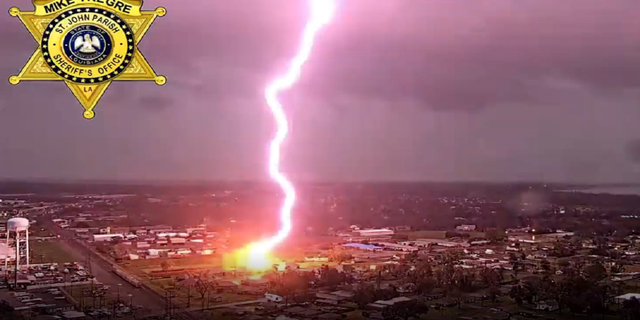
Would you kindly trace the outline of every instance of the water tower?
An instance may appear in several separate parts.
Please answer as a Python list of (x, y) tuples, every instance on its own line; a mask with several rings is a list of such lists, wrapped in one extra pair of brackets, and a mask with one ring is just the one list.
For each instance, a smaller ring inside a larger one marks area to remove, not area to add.
[[(16, 265), (15, 270), (18, 271), (21, 265), (26, 265), (27, 269), (29, 266), (29, 219), (17, 217), (16, 218), (12, 218), (7, 221), (7, 247), (9, 244), (9, 240), (14, 238), (15, 246), (15, 261)], [(5, 260), (5, 270), (7, 263)]]

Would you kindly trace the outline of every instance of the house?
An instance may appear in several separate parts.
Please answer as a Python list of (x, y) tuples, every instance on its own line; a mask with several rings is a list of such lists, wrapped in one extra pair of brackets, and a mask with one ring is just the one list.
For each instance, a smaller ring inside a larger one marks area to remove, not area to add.
[(77, 320), (82, 319), (86, 319), (86, 317), (85, 313), (77, 311), (66, 311), (62, 313), (62, 318), (65, 319), (72, 319)]
[(413, 299), (405, 297), (398, 297), (388, 300), (379, 300), (369, 304), (366, 306), (372, 309), (376, 309), (379, 310), (387, 308), (387, 307), (395, 305), (397, 303), (405, 302), (413, 300)]
[(173, 229), (173, 227), (164, 225), (157, 225), (159, 226), (154, 226), (148, 227), (148, 232), (150, 233), (159, 234), (157, 233), (171, 232)]
[(339, 291), (331, 292), (332, 295), (340, 297), (345, 300), (349, 300), (353, 298), (355, 295), (353, 292), (342, 290)]
[(107, 233), (123, 234), (127, 234), (130, 232), (130, 228), (128, 227), (123, 227), (117, 226), (119, 227), (109, 227), (109, 232)]
[(352, 232), (356, 235), (362, 237), (370, 237), (391, 236), (395, 234), (396, 233), (392, 230), (384, 228), (385, 229), (365, 229), (353, 230)]
[(278, 271), (295, 270), (301, 269), (299, 265), (295, 263), (291, 263), (287, 262), (288, 263), (283, 263), (277, 266)]
[(400, 293), (412, 293), (416, 291), (416, 285), (412, 283), (406, 283), (396, 288), (396, 291)]
[(476, 229), (476, 225), (460, 225), (456, 227), (456, 230), (461, 231), (475, 231)]
[(240, 283), (245, 286), (257, 288), (262, 287), (266, 287), (270, 284), (269, 280), (265, 279), (246, 279), (248, 280), (244, 280)]
[(116, 238), (120, 239), (124, 239), (124, 235), (122, 234), (94, 234), (93, 237), (94, 242), (100, 242), (111, 241), (111, 240)]
[(628, 293), (626, 294), (625, 294), (615, 297), (614, 300), (617, 303), (622, 303), (625, 301), (631, 300), (633, 298), (639, 299), (640, 301), (640, 294), (638, 293)]
[(319, 292), (315, 294), (317, 299), (316, 302), (327, 304), (335, 305), (339, 304), (342, 300), (347, 300), (347, 298), (342, 296), (337, 295), (328, 293), (323, 293)]
[(335, 269), (341, 272), (348, 272), (346, 273), (354, 272), (355, 270), (354, 266), (352, 265), (341, 264), (336, 266)]
[(536, 303), (536, 308), (537, 310), (541, 310), (549, 312), (558, 310), (559, 308), (558, 302), (554, 300), (547, 300), (545, 301), (541, 301)]
[(343, 247), (350, 248), (358, 249), (362, 250), (371, 251), (381, 251), (383, 248), (377, 246), (364, 244), (358, 243), (346, 243), (348, 244), (344, 244)]
[(225, 280), (218, 280), (220, 281), (216, 281), (216, 287), (226, 292), (231, 291), (231, 292), (238, 289), (238, 285), (235, 283), (231, 281)]

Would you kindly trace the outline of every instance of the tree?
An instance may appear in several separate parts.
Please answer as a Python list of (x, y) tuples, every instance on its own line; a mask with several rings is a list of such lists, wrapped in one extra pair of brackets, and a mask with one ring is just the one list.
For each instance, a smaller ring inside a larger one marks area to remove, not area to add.
[(551, 271), (551, 264), (548, 260), (544, 259), (540, 262), (540, 267), (543, 271), (547, 273)]
[(319, 271), (319, 278), (321, 285), (334, 289), (339, 285), (343, 283), (344, 275), (340, 273), (337, 269), (328, 267), (327, 265), (323, 265)]
[(595, 283), (607, 277), (607, 274), (606, 269), (603, 265), (599, 263), (595, 263), (585, 268), (586, 279), (594, 283)]
[(189, 278), (184, 280), (178, 284), (179, 286), (180, 287), (186, 290), (187, 298), (187, 307), (188, 309), (191, 305), (192, 290), (193, 290), (197, 283), (197, 282), (198, 281), (193, 278)]
[(77, 222), (74, 227), (77, 228), (82, 228), (87, 229), (85, 228), (90, 228), (90, 226), (87, 222), (81, 221), (79, 222)]
[(497, 299), (501, 292), (500, 291), (499, 287), (496, 285), (491, 285), (493, 286), (489, 287), (489, 293), (488, 291), (489, 298), (492, 302), (496, 302)]
[(353, 259), (353, 257), (350, 253), (346, 252), (339, 247), (334, 247), (331, 251), (330, 255), (329, 256), (329, 260), (334, 262), (341, 263), (347, 261), (349, 261)]
[(398, 294), (396, 290), (389, 288), (385, 288), (387, 289), (377, 289), (375, 292), (375, 300), (389, 300), (394, 298), (398, 296)]
[(359, 286), (354, 295), (353, 300), (356, 303), (360, 309), (364, 309), (368, 304), (374, 302), (376, 299), (376, 289), (371, 285), (367, 284)]
[(416, 300), (410, 300), (393, 304), (382, 311), (384, 319), (401, 319), (405, 320), (422, 315), (426, 315), (429, 309), (427, 305), (423, 303)]
[(415, 285), (417, 292), (423, 294), (428, 293), (436, 286), (436, 282), (434, 278), (434, 273), (430, 263), (428, 261), (424, 261), (416, 265), (415, 265), (413, 269), (408, 271), (405, 278)]
[(276, 280), (273, 289), (275, 293), (285, 298), (285, 303), (287, 306), (290, 300), (298, 300), (306, 293), (309, 286), (308, 278), (302, 275), (298, 272), (294, 270), (287, 270)]
[(163, 261), (160, 266), (161, 266), (162, 271), (164, 272), (168, 272), (171, 267), (171, 263), (168, 261)]
[(14, 310), (14, 309), (7, 301), (3, 300), (1, 301), (0, 302), (0, 315), (8, 315), (13, 314)]
[(205, 297), (210, 291), (213, 287), (213, 285), (210, 281), (200, 278), (202, 279), (198, 279), (195, 285), (195, 287), (196, 291), (200, 294), (202, 302), (202, 310), (204, 310), (205, 306)]
[(19, 313), (15, 312), (15, 310), (7, 301), (3, 300), (1, 301), (0, 302), (0, 319), (9, 319), (16, 320), (25, 319), (26, 317)]
[(519, 285), (512, 287), (509, 294), (511, 298), (515, 301), (518, 306), (522, 306), (522, 305), (524, 301), (524, 289)]
[(485, 287), (489, 287), (496, 286), (498, 285), (500, 280), (500, 276), (498, 272), (494, 269), (484, 267), (480, 272), (480, 277)]
[(623, 301), (623, 311), (627, 319), (639, 319), (640, 317), (640, 301), (635, 297), (631, 297), (631, 299)]
[(559, 242), (556, 242), (553, 249), (551, 250), (550, 255), (554, 256), (559, 258), (572, 256), (575, 254), (575, 250), (567, 245), (563, 243)]
[(627, 270), (626, 269), (623, 263), (619, 262), (617, 262), (613, 264), (610, 269), (610, 273), (613, 274), (623, 273)]

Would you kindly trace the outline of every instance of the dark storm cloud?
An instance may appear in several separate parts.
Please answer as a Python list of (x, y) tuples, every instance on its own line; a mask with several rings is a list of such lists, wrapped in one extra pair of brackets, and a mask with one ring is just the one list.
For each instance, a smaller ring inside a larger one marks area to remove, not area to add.
[[(336, 23), (321, 35), (314, 57), (305, 70), (314, 77), (304, 77), (300, 90), (317, 96), (358, 95), (390, 100), (413, 98), (430, 107), (438, 109), (475, 109), (501, 103), (545, 100), (545, 96), (552, 93), (541, 82), (550, 79), (566, 79), (606, 92), (613, 90), (637, 87), (640, 83), (640, 27), (633, 14), (640, 9), (640, 3), (621, 0), (614, 6), (593, 0), (507, 2), (499, 0), (474, 2), (462, 4), (444, 1), (398, 1), (393, 3), (352, 0), (342, 2)], [(198, 77), (209, 89), (205, 94), (236, 96), (240, 92), (247, 92), (248, 87), (229, 84), (243, 82), (254, 88), (274, 69), (274, 61), (292, 51), (305, 9), (300, 5), (278, 6), (279, 14), (265, 5), (266, 1), (252, 1), (253, 7), (244, 8), (220, 2), (204, 5), (217, 12), (208, 20), (204, 11), (193, 14), (196, 27), (187, 23), (166, 25), (154, 31), (163, 34), (164, 41), (155, 41), (148, 46), (155, 52), (163, 52), (156, 59), (180, 56), (192, 61), (184, 71), (187, 77), (199, 72), (203, 65), (210, 65), (221, 72), (205, 79)], [(186, 16), (190, 14), (179, 9), (173, 15)], [(191, 88), (198, 91), (202, 85), (194, 84)], [(224, 14), (230, 11), (236, 13), (231, 17)], [(280, 17), (280, 24), (270, 19)]]
[[(352, 180), (469, 180), (640, 181), (640, 167), (629, 161), (628, 141), (640, 136), (640, 57), (640, 22), (635, 17), (640, 8), (638, 0), (572, 0), (398, 1), (341, 0), (334, 22), (320, 34), (313, 56), (304, 69), (300, 84), (283, 98), (291, 118), (292, 134), (284, 149), (285, 168), (295, 179)], [(170, 80), (163, 88), (151, 83), (113, 83), (96, 109), (97, 117), (91, 121), (81, 120), (82, 109), (62, 83), (23, 83), (16, 87), (0, 81), (0, 177), (106, 178), (123, 179), (248, 179), (265, 177), (266, 144), (273, 131), (273, 121), (262, 100), (263, 86), (282, 68), (295, 50), (307, 14), (304, 0), (211, 0), (148, 0), (146, 7), (166, 6), (170, 13), (156, 22), (139, 47), (156, 71)], [(18, 72), (37, 45), (16, 18), (0, 15), (0, 39), (4, 45), (0, 46), (0, 72), (7, 77)], [(28, 0), (11, 0), (11, 4), (28, 10)]]
[(635, 139), (627, 143), (625, 150), (629, 160), (630, 161), (637, 164), (640, 164), (640, 139)]
[[(319, 50), (335, 63), (332, 68), (323, 68), (325, 74), (307, 81), (308, 87), (331, 88), (369, 96), (376, 93), (380, 98), (413, 96), (425, 105), (439, 109), (474, 109), (502, 103), (545, 100), (546, 88), (539, 83), (550, 78), (571, 80), (598, 90), (608, 90), (637, 87), (640, 83), (640, 29), (634, 17), (635, 10), (640, 9), (640, 2), (618, 1), (615, 7), (595, 1), (526, 1), (517, 3), (512, 1), (478, 1), (463, 4), (443, 1), (424, 1), (417, 5), (423, 8), (411, 8), (416, 2), (408, 3), (390, 11), (377, 32), (357, 31), (358, 36), (342, 41), (341, 45), (328, 45)], [(333, 28), (329, 33), (333, 36), (328, 42), (342, 40), (338, 34), (344, 31)], [(359, 9), (354, 6), (351, 16)], [(378, 72), (383, 65), (386, 72)], [(412, 10), (408, 20), (408, 10)]]

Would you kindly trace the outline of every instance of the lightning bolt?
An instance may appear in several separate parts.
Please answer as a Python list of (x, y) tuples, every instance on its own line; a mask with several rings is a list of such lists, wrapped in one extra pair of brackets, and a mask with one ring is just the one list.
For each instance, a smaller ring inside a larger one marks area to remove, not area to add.
[(289, 126), (286, 114), (282, 105), (278, 99), (278, 94), (292, 87), (299, 78), (304, 64), (309, 58), (313, 48), (316, 36), (322, 27), (329, 23), (335, 10), (335, 0), (310, 0), (310, 17), (305, 27), (301, 43), (298, 52), (292, 59), (288, 68), (285, 73), (277, 77), (268, 84), (264, 92), (266, 101), (275, 119), (277, 126), (277, 131), (269, 147), (268, 171), (270, 176), (280, 187), (285, 194), (285, 198), (280, 210), (281, 229), (272, 237), (250, 245), (249, 250), (249, 265), (260, 265), (266, 254), (285, 239), (289, 234), (292, 228), (291, 216), (296, 197), (295, 187), (280, 170), (281, 147), (288, 134)]

